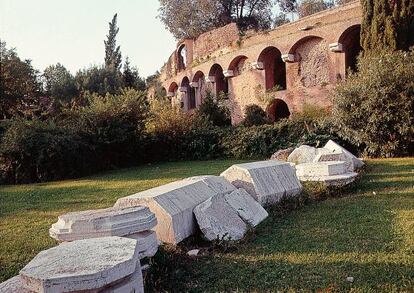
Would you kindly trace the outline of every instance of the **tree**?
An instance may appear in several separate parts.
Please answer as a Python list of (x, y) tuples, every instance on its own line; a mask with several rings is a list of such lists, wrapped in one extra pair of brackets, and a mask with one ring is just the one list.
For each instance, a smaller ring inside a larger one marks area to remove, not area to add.
[(290, 21), (287, 17), (285, 13), (282, 12), (278, 14), (275, 18), (274, 23), (274, 27), (277, 27), (290, 22)]
[(212, 0), (208, 1), (204, 0), (160, 0), (159, 17), (166, 27), (177, 39), (188, 38), (193, 38), (205, 32), (232, 22), (236, 22), (241, 29), (248, 29), (252, 28), (259, 29), (265, 29), (270, 28), (272, 23), (271, 16), (272, 0)]
[(78, 71), (75, 77), (77, 87), (80, 93), (90, 92), (91, 93), (96, 93), (99, 95), (103, 96), (108, 93), (111, 94), (119, 94), (123, 86), (122, 74), (118, 71), (111, 67), (98, 66), (94, 66), (89, 68)]
[(18, 112), (18, 104), (31, 104), (41, 96), (41, 85), (38, 78), (38, 72), (32, 66), (30, 60), (21, 60), (17, 54), (15, 49), (6, 49), (6, 42), (0, 42), (0, 119), (9, 118)]
[(281, 11), (285, 13), (290, 13), (297, 12), (297, 5), (298, 5), (296, 0), (276, 0), (276, 1), (278, 4)]
[(120, 70), (121, 69), (122, 61), (122, 57), (120, 49), (120, 46), (117, 46), (116, 39), (116, 37), (119, 31), (119, 29), (117, 26), (117, 14), (115, 14), (112, 20), (109, 24), (109, 32), (107, 36), (107, 40), (105, 42), (104, 40), (105, 48), (105, 66), (109, 68), (112, 68), (116, 70)]
[(75, 79), (69, 71), (61, 64), (57, 63), (56, 65), (52, 65), (47, 67), (44, 71), (43, 75), (44, 81), (45, 92), (48, 96), (52, 97), (57, 100), (64, 102), (71, 102), (72, 98), (76, 97), (79, 93), (77, 89)]
[(383, 0), (362, 0), (363, 18), (361, 29), (361, 44), (365, 52), (376, 51), (380, 49), (397, 50), (408, 50), (410, 46), (414, 45), (414, 1), (410, 0), (397, 0), (393, 1)]
[(395, 52), (380, 52), (364, 56), (359, 59), (357, 72), (352, 74), (343, 82), (338, 85), (333, 92), (333, 119), (337, 129), (337, 133), (343, 138), (364, 149), (369, 156), (400, 156), (413, 154), (414, 140), (414, 51), (405, 52), (397, 51)]
[(127, 88), (132, 88), (138, 90), (145, 91), (146, 87), (145, 81), (140, 77), (138, 71), (135, 67), (131, 67), (130, 64), (129, 59), (127, 56), (125, 62), (123, 69), (123, 86)]
[(303, 0), (298, 6), (297, 10), (298, 10), (299, 17), (303, 17), (308, 16), (313, 14), (327, 9), (332, 7), (333, 6), (333, 2), (327, 2), (323, 0)]

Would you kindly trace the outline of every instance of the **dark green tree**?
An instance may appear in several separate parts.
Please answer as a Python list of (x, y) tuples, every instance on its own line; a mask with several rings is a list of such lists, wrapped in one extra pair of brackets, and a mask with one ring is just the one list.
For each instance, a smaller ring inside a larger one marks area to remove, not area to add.
[(123, 79), (123, 86), (127, 88), (132, 88), (138, 90), (145, 91), (146, 87), (145, 81), (139, 76), (139, 73), (136, 67), (131, 67), (128, 56), (126, 59), (123, 68), (123, 75), (122, 73)]
[(109, 68), (112, 68), (119, 71), (121, 69), (122, 63), (122, 57), (120, 49), (120, 46), (117, 46), (116, 39), (116, 37), (119, 31), (119, 29), (117, 26), (117, 14), (115, 14), (112, 20), (109, 24), (109, 32), (107, 36), (107, 40), (105, 42), (104, 40), (105, 48), (105, 66)]
[(66, 102), (71, 102), (72, 98), (76, 97), (79, 93), (77, 89), (75, 79), (69, 71), (61, 64), (57, 63), (58, 64), (49, 66), (45, 69), (43, 74), (45, 94), (59, 101)]
[(361, 44), (365, 52), (376, 51), (381, 49), (392, 50), (408, 50), (410, 46), (414, 45), (414, 1), (410, 0), (397, 0), (393, 1), (385, 0), (362, 0), (363, 20), (361, 30)]
[(75, 77), (76, 82), (79, 92), (83, 93), (88, 92), (97, 94), (103, 96), (108, 93), (111, 94), (119, 94), (123, 86), (122, 74), (118, 71), (113, 69), (112, 67), (98, 66), (94, 66), (89, 68), (78, 71)]

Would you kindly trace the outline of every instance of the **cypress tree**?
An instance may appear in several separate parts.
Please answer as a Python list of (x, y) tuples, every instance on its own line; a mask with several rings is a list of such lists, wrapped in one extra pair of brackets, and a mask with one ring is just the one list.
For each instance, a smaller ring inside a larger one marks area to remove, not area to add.
[(365, 52), (375, 51), (384, 49), (389, 50), (408, 50), (410, 46), (414, 45), (414, 0), (396, 0), (392, 1), (388, 0), (361, 0), (363, 13), (363, 20), (361, 28), (361, 45)]
[(109, 24), (109, 32), (107, 36), (107, 40), (105, 42), (104, 40), (105, 48), (105, 65), (107, 68), (111, 68), (115, 69), (119, 71), (121, 68), (122, 62), (122, 58), (120, 50), (120, 46), (117, 46), (116, 41), (116, 37), (119, 31), (119, 29), (117, 26), (117, 14), (115, 14), (112, 20)]

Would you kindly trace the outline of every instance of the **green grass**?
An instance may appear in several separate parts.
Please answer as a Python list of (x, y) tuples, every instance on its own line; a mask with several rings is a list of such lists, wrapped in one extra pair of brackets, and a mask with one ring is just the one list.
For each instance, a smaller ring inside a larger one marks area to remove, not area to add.
[[(163, 279), (157, 287), (170, 292), (173, 285), (183, 291), (210, 292), (225, 291), (246, 292), (295, 291), (343, 291), (366, 292), (414, 291), (414, 159), (402, 159), (370, 160), (362, 177), (356, 186), (341, 197), (307, 205), (289, 213), (282, 218), (273, 214), (255, 230), (251, 238), (236, 249), (226, 253), (203, 250), (199, 257), (192, 259), (185, 256), (185, 251), (191, 243), (180, 247), (182, 254), (163, 256), (171, 261), (178, 257), (176, 263), (169, 262), (164, 265), (176, 268), (156, 277)], [(2, 280), (15, 275), (37, 252), (56, 244), (48, 236), (47, 231), (58, 215), (68, 211), (111, 206), (117, 198), (174, 180), (192, 175), (207, 174), (218, 174), (234, 161), (208, 161), (200, 162), (170, 163), (113, 172), (84, 179), (43, 184), (0, 187), (1, 201), (0, 236), (0, 267)], [(348, 276), (354, 277), (353, 284), (346, 281)], [(162, 261), (162, 255), (157, 258)]]
[(120, 170), (101, 174), (77, 180), (71, 180), (39, 184), (6, 186), (0, 186), (0, 282), (13, 276), (39, 252), (57, 244), (54, 240), (48, 236), (48, 230), (51, 224), (57, 221), (57, 217), (65, 212), (109, 207), (113, 205), (118, 198), (187, 177), (206, 174), (218, 174), (233, 164), (241, 161), (229, 160), (220, 161), (206, 161), (167, 163)]

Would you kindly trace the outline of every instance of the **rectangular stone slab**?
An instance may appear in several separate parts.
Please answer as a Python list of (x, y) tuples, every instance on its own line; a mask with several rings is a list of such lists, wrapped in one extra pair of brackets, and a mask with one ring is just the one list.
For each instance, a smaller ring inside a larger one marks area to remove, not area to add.
[(158, 223), (155, 229), (159, 240), (166, 243), (176, 244), (195, 233), (197, 226), (193, 213), (194, 208), (202, 202), (218, 194), (225, 194), (234, 191), (235, 187), (222, 177), (214, 176), (197, 176), (174, 182), (119, 199), (115, 204), (115, 208), (123, 208), (137, 206), (141, 205), (149, 207), (152, 212), (157, 216)]
[(33, 293), (33, 291), (31, 291), (26, 288), (25, 287), (20, 276), (19, 275), (5, 281), (2, 283), (0, 283), (0, 293)]
[(119, 209), (112, 208), (69, 213), (59, 216), (57, 223), (53, 224), (49, 231), (50, 236), (59, 241), (69, 241), (110, 236), (124, 236), (152, 229), (156, 226), (157, 221), (155, 215), (146, 207), (138, 207)]
[(254, 200), (254, 198), (243, 189), (238, 189), (229, 194), (225, 195), (225, 199), (228, 204), (234, 209), (243, 220), (245, 222), (253, 227), (257, 226), (261, 222), (268, 217), (268, 213), (258, 202)]
[(329, 140), (324, 147), (324, 148), (329, 150), (332, 152), (343, 152), (345, 156), (348, 159), (345, 161), (352, 161), (353, 165), (353, 167), (357, 169), (363, 167), (364, 163), (363, 161), (358, 158), (350, 152), (335, 142), (331, 140)]
[(344, 161), (327, 161), (325, 162), (307, 163), (296, 165), (296, 173), (298, 177), (311, 176), (309, 177), (316, 176), (329, 176), (345, 174), (347, 172), (346, 165)]
[(297, 177), (294, 169), (289, 163), (279, 161), (271, 160), (269, 161), (264, 161), (234, 165), (222, 173), (221, 175), (232, 183), (235, 187), (245, 189), (249, 194), (263, 206), (275, 204), (279, 202), (284, 196), (294, 196), (300, 193), (302, 189), (302, 187)]
[(137, 240), (137, 247), (138, 245), (140, 259), (147, 257), (151, 257), (155, 255), (158, 249), (159, 244), (157, 238), (155, 231), (145, 231), (140, 233), (132, 234), (125, 237)]

